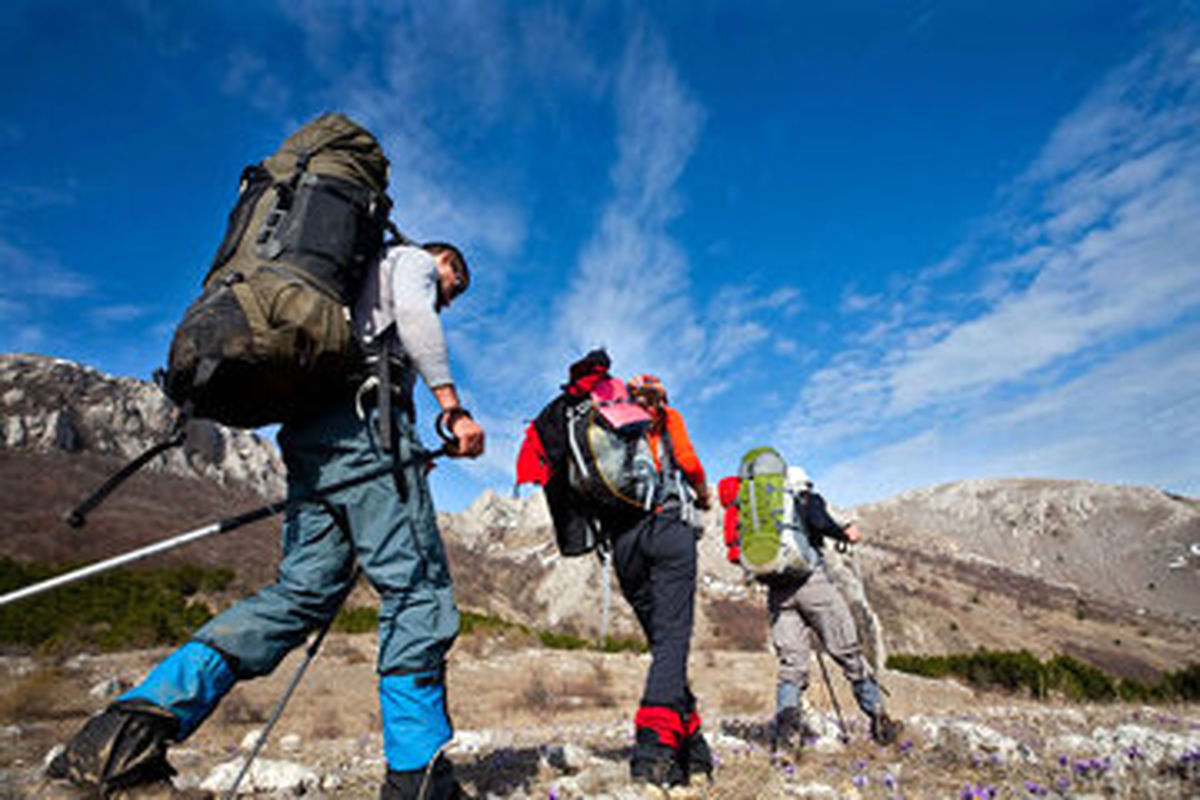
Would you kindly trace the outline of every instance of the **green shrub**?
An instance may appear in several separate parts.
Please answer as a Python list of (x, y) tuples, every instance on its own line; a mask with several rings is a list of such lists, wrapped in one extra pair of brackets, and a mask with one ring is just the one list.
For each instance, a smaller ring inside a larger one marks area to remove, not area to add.
[(601, 651), (609, 653), (629, 652), (636, 653), (643, 653), (648, 652), (648, 645), (642, 639), (634, 637), (626, 638), (620, 638), (607, 636), (600, 647)]
[(1058, 655), (1049, 660), (1046, 665), (1047, 683), (1050, 687), (1062, 693), (1071, 699), (1085, 701), (1105, 701), (1117, 699), (1118, 695), (1116, 681), (1102, 670), (1066, 655)]
[(555, 631), (538, 631), (538, 638), (542, 645), (551, 649), (573, 650), (586, 649), (591, 645), (588, 641), (574, 634)]
[(1044, 663), (1027, 651), (991, 651), (980, 649), (973, 653), (927, 656), (912, 654), (893, 654), (885, 663), (891, 669), (930, 678), (958, 677), (979, 688), (996, 688), (1011, 692), (1028, 691), (1034, 698), (1044, 698), (1053, 691), (1075, 701), (1102, 702), (1118, 699), (1143, 702), (1186, 702), (1200, 699), (1200, 663), (1166, 674), (1158, 683), (1148, 685), (1129, 679), (1117, 679), (1100, 669), (1067, 655), (1056, 655)]
[(460, 614), (460, 633), (464, 635), (475, 633), (486, 633), (512, 631), (524, 633), (529, 632), (526, 627), (493, 615), (463, 610)]
[(378, 613), (376, 608), (367, 606), (360, 606), (351, 608), (343, 607), (335, 618), (332, 626), (332, 630), (345, 633), (364, 633), (375, 631), (378, 626)]
[[(212, 616), (206, 605), (192, 599), (198, 592), (222, 590), (232, 581), (234, 573), (227, 569), (213, 569), (189, 565), (142, 570), (117, 570), (48, 591), (0, 608), (0, 645), (60, 652), (88, 648), (111, 650), (183, 643), (193, 631)], [(74, 568), (22, 563), (0, 556), (0, 593), (41, 581)]]
[(1169, 674), (1163, 680), (1164, 688), (1172, 699), (1188, 702), (1200, 701), (1200, 664), (1192, 664), (1187, 667)]

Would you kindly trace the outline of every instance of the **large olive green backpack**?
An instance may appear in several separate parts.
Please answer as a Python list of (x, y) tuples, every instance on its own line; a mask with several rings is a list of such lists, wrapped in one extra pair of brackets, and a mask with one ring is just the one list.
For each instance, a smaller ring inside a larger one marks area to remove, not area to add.
[(796, 517), (794, 500), (787, 484), (787, 465), (782, 456), (773, 448), (765, 446), (750, 450), (742, 458), (739, 469), (739, 483), (736, 501), (740, 553), (739, 562), (746, 571), (756, 576), (767, 576), (779, 574), (807, 574), (815, 567), (799, 545), (797, 537), (805, 535), (800, 522)]
[(172, 340), (164, 384), (167, 394), (191, 417), (210, 419), (232, 426), (251, 427), (286, 421), (342, 391), (361, 360), (349, 317), (366, 269), (380, 257), (391, 204), (386, 193), (388, 160), (373, 134), (343, 115), (328, 113), (314, 119), (287, 138), (275, 154), (243, 171), (238, 201), (229, 215), (227, 230), (203, 284), (203, 294), (188, 308)]

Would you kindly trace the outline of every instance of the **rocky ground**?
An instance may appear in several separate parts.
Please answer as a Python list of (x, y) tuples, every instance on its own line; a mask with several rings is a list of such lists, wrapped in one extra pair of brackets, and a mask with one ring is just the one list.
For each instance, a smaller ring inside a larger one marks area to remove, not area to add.
[[(956, 684), (888, 674), (891, 710), (907, 724), (899, 743), (886, 749), (872, 744), (839, 675), (833, 676), (841, 710), (847, 716), (849, 743), (840, 742), (838, 720), (819, 676), (807, 695), (813, 732), (802, 752), (784, 758), (769, 751), (767, 727), (774, 660), (766, 653), (699, 651), (692, 658), (693, 681), (718, 765), (714, 782), (670, 795), (720, 798), (858, 797), (862, 798), (1033, 797), (1200, 798), (1200, 707), (1038, 704), (1017, 698), (976, 694)], [(627, 760), (632, 737), (630, 721), (648, 656), (519, 647), (497, 635), (471, 635), (455, 648), (449, 670), (451, 709), (458, 733), (448, 751), (472, 796), (506, 798), (644, 797), (628, 783)], [(374, 798), (383, 768), (378, 714), (375, 708), (372, 635), (332, 635), (313, 664), (242, 789), (264, 797)], [(116, 692), (137, 679), (165, 650), (50, 660), (14, 656), (0, 660), (0, 798), (76, 796), (39, 776), (48, 753)], [(171, 796), (208, 797), (225, 790), (301, 657), (294, 653), (272, 677), (238, 686), (199, 733), (170, 755), (178, 773)]]

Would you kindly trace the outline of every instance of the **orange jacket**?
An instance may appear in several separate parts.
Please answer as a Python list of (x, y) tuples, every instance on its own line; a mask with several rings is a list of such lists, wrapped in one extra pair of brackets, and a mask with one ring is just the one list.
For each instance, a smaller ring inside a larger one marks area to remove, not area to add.
[[(673, 408), (664, 405), (659, 413), (665, 416), (665, 427), (671, 443), (674, 462), (683, 473), (689, 484), (701, 495), (707, 491), (705, 471), (691, 443), (682, 415)], [(649, 441), (656, 466), (661, 473), (662, 467), (660, 456), (663, 422), (662, 416), (658, 416), (648, 435)]]

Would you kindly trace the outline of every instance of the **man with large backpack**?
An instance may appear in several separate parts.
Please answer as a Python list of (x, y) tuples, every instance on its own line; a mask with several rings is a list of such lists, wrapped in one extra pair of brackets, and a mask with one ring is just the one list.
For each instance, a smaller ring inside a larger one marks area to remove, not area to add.
[[(467, 288), (470, 274), (461, 251), (444, 242), (419, 246), (397, 243), (364, 263), (343, 314), (374, 365), (331, 380), (284, 420), (278, 438), (287, 470), (289, 505), (283, 527), (283, 557), (274, 583), (214, 617), (137, 685), (84, 725), (49, 769), (50, 774), (91, 788), (99, 794), (168, 777), (173, 771), (164, 756), (168, 745), (187, 739), (238, 681), (269, 674), (287, 654), (333, 617), (360, 570), (380, 594), (378, 684), (387, 770), (381, 792), (383, 800), (459, 797), (460, 789), (441, 751), (452, 735), (445, 698), (445, 660), (459, 629), (459, 615), (426, 475), (429, 463), (416, 432), (412, 391), (417, 375), (427, 384), (441, 410), (435, 423), (453, 457), (477, 457), (484, 449), (484, 432), (459, 403), (438, 314)], [(317, 218), (283, 216), (278, 228), (308, 224), (308, 245), (277, 248), (269, 267), (293, 282), (293, 296), (305, 289), (302, 255), (343, 273), (347, 263), (317, 257), (338, 249), (312, 232), (347, 230), (361, 240), (365, 222), (321, 226), (337, 216), (337, 196), (305, 203), (293, 198), (289, 208), (313, 208)], [(218, 375), (228, 360), (220, 348), (208, 348), (210, 367), (200, 370), (201, 377)], [(378, 477), (314, 499), (322, 488), (374, 472)], [(243, 224), (231, 251), (256, 238), (259, 223)], [(340, 116), (327, 122), (339, 131), (364, 133)], [(374, 141), (368, 135), (347, 158), (352, 161)], [(294, 181), (298, 188), (321, 183), (321, 175)], [(181, 393), (201, 381), (188, 376)], [(249, 212), (241, 216), (257, 221), (265, 215)], [(338, 186), (338, 197), (348, 197), (346, 186)], [(206, 393), (220, 398), (210, 381)], [(242, 272), (230, 285), (247, 281)], [(229, 224), (239, 226), (237, 209)]]
[(704, 470), (691, 445), (682, 416), (667, 404), (667, 392), (654, 376), (637, 376), (628, 385), (609, 374), (610, 360), (605, 350), (594, 350), (572, 364), (562, 393), (543, 409), (529, 426), (517, 463), (517, 482), (543, 485), (561, 553), (577, 557), (598, 548), (610, 547), (619, 582), (650, 644), (652, 658), (635, 724), (636, 739), (630, 771), (635, 780), (666, 787), (688, 784), (689, 776), (702, 772), (711, 777), (712, 761), (687, 677), (687, 663), (693, 626), (698, 529), (691, 520), (692, 506), (709, 507), (709, 493)]
[(862, 533), (855, 522), (838, 523), (802, 467), (786, 465), (773, 448), (763, 447), (747, 452), (738, 476), (723, 479), (719, 485), (720, 500), (737, 526), (727, 525), (726, 536), (730, 560), (741, 564), (751, 576), (768, 587), (768, 611), (778, 664), (773, 744), (778, 750), (789, 751), (801, 744), (804, 725), (801, 697), (809, 683), (810, 629), (850, 681), (857, 704), (869, 718), (871, 736), (878, 744), (890, 744), (896, 739), (901, 726), (886, 714), (881, 688), (861, 650), (854, 619), (844, 599), (830, 579), (823, 551), (825, 539), (851, 544), (861, 541)]

